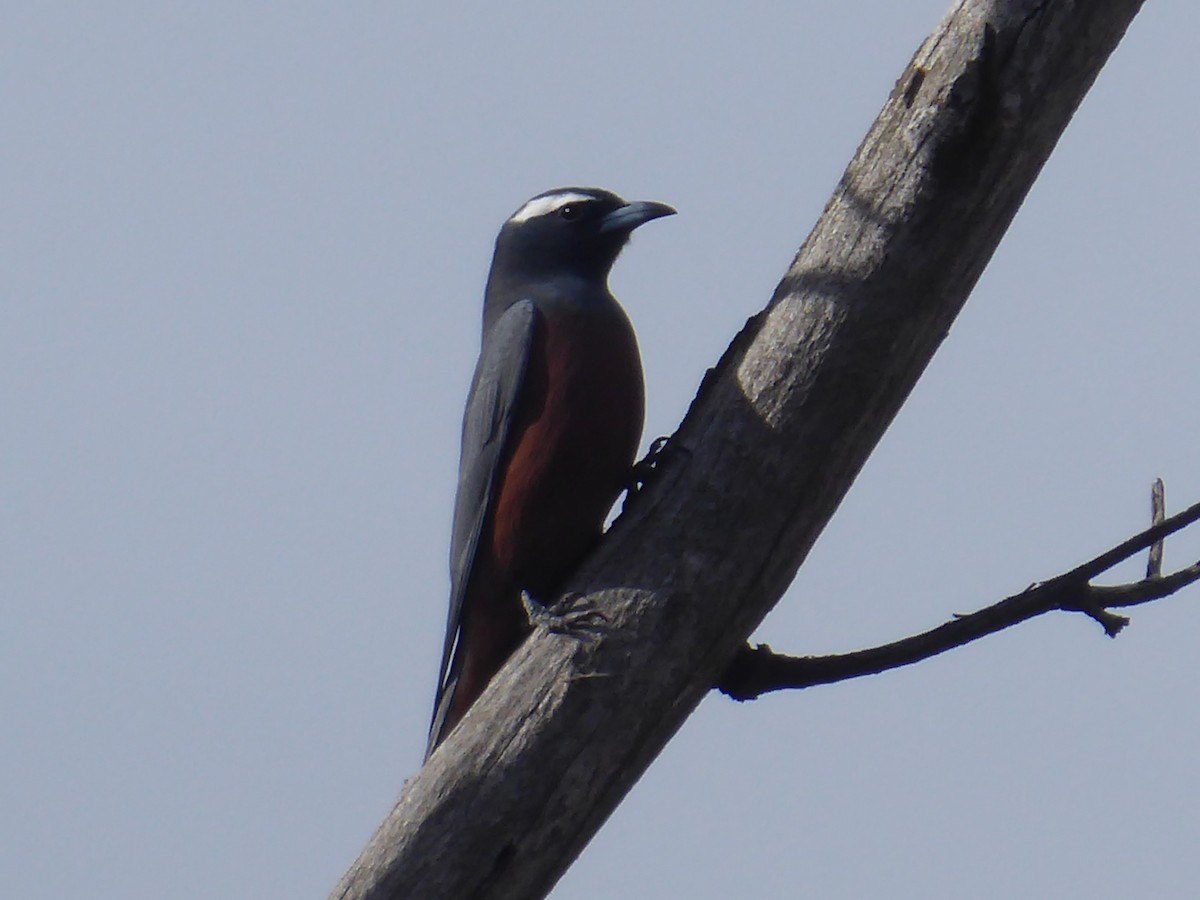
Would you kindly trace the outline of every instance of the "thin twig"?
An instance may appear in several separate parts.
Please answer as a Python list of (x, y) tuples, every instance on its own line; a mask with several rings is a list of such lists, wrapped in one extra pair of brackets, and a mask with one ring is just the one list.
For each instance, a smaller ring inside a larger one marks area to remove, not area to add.
[[(1165, 493), (1164, 484), (1162, 478), (1156, 478), (1152, 486), (1152, 525), (1159, 525), (1165, 520)], [(1163, 554), (1163, 541), (1159, 540), (1151, 545), (1147, 564), (1146, 579), (1160, 578), (1162, 574)]]
[(913, 664), (1050, 611), (1074, 611), (1084, 613), (1099, 623), (1110, 637), (1114, 637), (1130, 622), (1128, 618), (1109, 611), (1161, 599), (1200, 579), (1200, 562), (1165, 577), (1160, 572), (1135, 583), (1113, 586), (1092, 586), (1090, 580), (1145, 548), (1160, 545), (1164, 537), (1200, 519), (1200, 503), (1174, 516), (1163, 519), (1156, 506), (1156, 524), (1081, 566), (1049, 580), (1034, 584), (1021, 592), (971, 614), (959, 616), (931, 630), (881, 646), (844, 654), (798, 657), (775, 653), (768, 645), (745, 646), (735, 658), (716, 687), (736, 700), (750, 700), (773, 690), (796, 689), (835, 682)]
[(1143, 531), (1101, 555), (1057, 578), (1063, 580), (1074, 580), (1083, 579), (1088, 581), (1157, 541), (1184, 528), (1200, 519), (1200, 502), (1185, 510)]

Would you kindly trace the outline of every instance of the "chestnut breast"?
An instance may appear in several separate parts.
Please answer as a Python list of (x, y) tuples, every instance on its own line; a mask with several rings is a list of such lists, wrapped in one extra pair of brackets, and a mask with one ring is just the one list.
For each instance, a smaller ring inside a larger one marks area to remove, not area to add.
[(585, 304), (538, 303), (540, 315), (532, 340), (526, 373), (492, 512), (488, 540), (496, 568), (511, 574), (515, 585), (538, 597), (554, 591), (599, 537), (607, 513), (627, 481), (640, 441), (644, 412), (644, 384), (636, 338), (626, 315), (609, 295), (602, 302)]

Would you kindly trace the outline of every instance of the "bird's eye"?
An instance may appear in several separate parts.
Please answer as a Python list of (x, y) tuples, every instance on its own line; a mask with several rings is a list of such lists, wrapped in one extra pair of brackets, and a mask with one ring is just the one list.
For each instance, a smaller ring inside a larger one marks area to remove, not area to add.
[(569, 221), (573, 221), (579, 218), (583, 211), (583, 204), (566, 204), (558, 209), (559, 216), (565, 220)]

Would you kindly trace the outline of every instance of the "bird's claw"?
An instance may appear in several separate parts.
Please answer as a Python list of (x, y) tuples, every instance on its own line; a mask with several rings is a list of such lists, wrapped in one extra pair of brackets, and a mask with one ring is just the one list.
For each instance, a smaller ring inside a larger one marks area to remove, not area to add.
[(543, 628), (553, 633), (571, 636), (598, 635), (608, 623), (608, 618), (592, 604), (587, 595), (576, 593), (568, 593), (551, 606), (540, 603), (524, 590), (521, 595), (523, 605), (531, 625), (536, 628)]
[(634, 498), (641, 494), (660, 471), (662, 466), (677, 449), (669, 436), (661, 436), (652, 441), (646, 456), (635, 464), (630, 471), (626, 485), (627, 494), (623, 508)]
[(670, 437), (666, 436), (661, 436), (652, 441), (645, 457), (641, 460), (634, 464), (630, 473), (628, 488), (631, 493), (636, 493), (643, 489), (653, 476), (666, 455)]

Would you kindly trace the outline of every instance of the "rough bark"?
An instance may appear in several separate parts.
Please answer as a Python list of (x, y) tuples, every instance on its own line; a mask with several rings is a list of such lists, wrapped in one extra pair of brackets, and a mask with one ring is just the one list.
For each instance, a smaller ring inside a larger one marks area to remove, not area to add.
[(541, 628), (523, 645), (448, 740), (407, 784), (395, 807), (331, 896), (339, 898), (524, 898), (544, 896), (707, 691), (784, 590), (943, 338), (1079, 102), (1141, 5), (1133, 0), (966, 0), (957, 4), (915, 54), (765, 310), (750, 320), (708, 377), (652, 478), (570, 586), (580, 604), (603, 611), (603, 627), (572, 634)]

